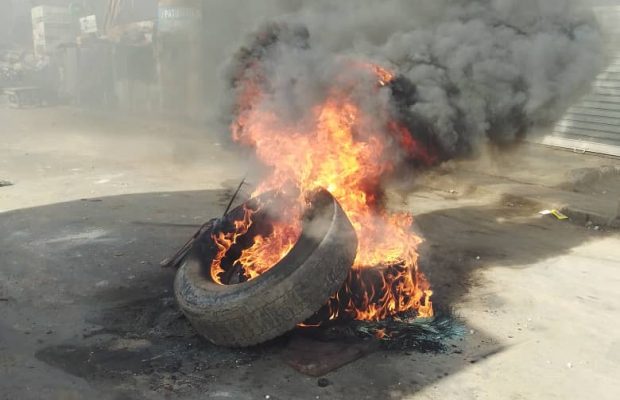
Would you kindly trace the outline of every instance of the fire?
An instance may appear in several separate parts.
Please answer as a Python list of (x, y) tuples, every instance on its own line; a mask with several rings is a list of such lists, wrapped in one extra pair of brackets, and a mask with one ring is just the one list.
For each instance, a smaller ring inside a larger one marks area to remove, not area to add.
[(226, 272), (222, 266), (222, 262), (228, 251), (237, 241), (237, 239), (241, 237), (247, 233), (253, 222), (252, 217), (254, 210), (247, 207), (244, 207), (244, 219), (239, 221), (234, 221), (235, 230), (231, 232), (221, 232), (217, 234), (212, 234), (212, 238), (218, 249), (218, 252), (212, 262), (210, 274), (213, 281), (220, 284), (223, 284), (221, 277)]
[[(288, 218), (292, 217), (291, 223), (273, 223), (271, 232), (267, 235), (259, 233), (252, 237), (253, 244), (242, 252), (233, 262), (233, 267), (238, 266), (242, 281), (251, 280), (265, 272), (282, 259), (291, 249), (297, 241), (301, 230), (300, 215), (296, 214), (298, 209), (293, 202), (288, 209), (295, 215), (284, 212), (284, 216)], [(243, 240), (255, 223), (254, 217), (264, 205), (257, 201), (255, 209), (245, 205), (243, 211), (243, 218), (233, 221), (233, 229), (212, 234), (212, 238), (218, 249), (217, 253), (212, 261), (210, 273), (212, 280), (219, 284), (230, 284), (230, 277), (223, 279), (226, 275), (226, 270), (222, 265), (230, 250), (238, 241)]]
[[(245, 279), (251, 279), (266, 271), (288, 253), (298, 239), (301, 229), (301, 217), (304, 207), (303, 194), (319, 188), (325, 188), (337, 199), (353, 225), (359, 241), (357, 256), (351, 273), (345, 285), (328, 303), (329, 319), (347, 317), (362, 320), (379, 320), (408, 311), (416, 311), (418, 316), (428, 317), (433, 315), (430, 285), (417, 266), (418, 255), (416, 249), (422, 240), (411, 231), (412, 216), (405, 213), (390, 213), (382, 204), (381, 180), (394, 169), (395, 163), (387, 152), (397, 146), (412, 154), (417, 150), (416, 144), (406, 128), (388, 118), (386, 123), (379, 123), (362, 108), (347, 89), (352, 83), (344, 80), (329, 90), (326, 99), (309, 111), (304, 119), (294, 123), (284, 120), (274, 113), (255, 106), (265, 94), (255, 80), (241, 80), (237, 119), (232, 126), (233, 140), (254, 149), (260, 161), (271, 168), (271, 173), (258, 187), (253, 195), (257, 196), (271, 190), (296, 192), (295, 198), (282, 221), (275, 223), (271, 235), (257, 235), (252, 246), (242, 251), (237, 263), (241, 265)], [(251, 227), (254, 210), (246, 208), (243, 220), (236, 221), (234, 233), (221, 233), (213, 237), (220, 250), (213, 263), (211, 274), (214, 280), (220, 283), (223, 270), (220, 264), (228, 249)], [(376, 65), (358, 63), (353, 67), (371, 75), (378, 91), (394, 79), (393, 73)]]

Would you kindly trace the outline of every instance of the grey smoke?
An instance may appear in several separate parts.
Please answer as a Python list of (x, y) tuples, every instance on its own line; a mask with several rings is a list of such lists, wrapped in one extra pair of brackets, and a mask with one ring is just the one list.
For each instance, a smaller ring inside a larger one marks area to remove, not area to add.
[[(307, 107), (320, 99), (342, 66), (342, 58), (356, 58), (375, 62), (394, 70), (415, 86), (415, 102), (406, 105), (409, 116), (425, 122), (446, 157), (469, 153), (485, 141), (509, 143), (521, 137), (534, 127), (554, 121), (595, 76), (604, 62), (602, 34), (587, 3), (576, 0), (319, 0), (311, 2), (288, 1), (278, 16), (278, 1), (269, 1), (272, 19), (294, 29), (305, 28), (309, 34), (307, 48), (292, 40), (283, 39), (261, 53), (261, 64), (272, 94), (258, 106), (275, 109), (284, 116), (299, 117)], [(241, 66), (237, 57), (228, 67), (228, 77)], [(385, 101), (385, 96), (370, 101)]]

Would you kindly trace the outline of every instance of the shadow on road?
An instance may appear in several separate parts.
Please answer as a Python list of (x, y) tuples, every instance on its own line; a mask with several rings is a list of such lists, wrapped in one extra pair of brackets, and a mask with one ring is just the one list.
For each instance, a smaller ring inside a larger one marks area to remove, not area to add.
[[(36, 374), (51, 374), (56, 368), (83, 379), (110, 398), (132, 399), (205, 396), (256, 399), (269, 395), (271, 399), (306, 398), (402, 398), (502, 350), (502, 346), (489, 333), (479, 332), (455, 342), (448, 353), (440, 355), (382, 351), (328, 375), (331, 385), (318, 387), (315, 380), (300, 375), (283, 364), (278, 355), (287, 338), (251, 349), (233, 350), (215, 347), (198, 336), (177, 309), (171, 291), (174, 271), (160, 269), (158, 262), (175, 251), (202, 222), (221, 214), (231, 194), (229, 190), (135, 194), (69, 202), (0, 214), (0, 280), (6, 301), (0, 303), (0, 315), (6, 326), (19, 326), (25, 318), (34, 323), (27, 338), (17, 329), (6, 329), (11, 341), (21, 343), (13, 351), (26, 358), (36, 356), (46, 367), (35, 370), (13, 368), (0, 391), (18, 396), (18, 387), (25, 382), (37, 386)], [(492, 204), (481, 207), (454, 208), (417, 216), (417, 226), (426, 240), (421, 249), (421, 268), (427, 273), (435, 290), (435, 303), (442, 307), (455, 307), (475, 283), (475, 271), (490, 265), (523, 268), (539, 260), (558, 255), (588, 240), (588, 230), (558, 221), (538, 218), (527, 205)], [(71, 387), (72, 380), (64, 376), (49, 389)]]

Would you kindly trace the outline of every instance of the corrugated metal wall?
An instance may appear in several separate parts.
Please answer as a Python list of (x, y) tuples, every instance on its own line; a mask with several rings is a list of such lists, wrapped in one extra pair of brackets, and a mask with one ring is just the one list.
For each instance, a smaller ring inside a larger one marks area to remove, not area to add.
[(610, 55), (610, 63), (604, 71), (600, 73), (592, 84), (590, 91), (570, 108), (563, 117), (554, 127), (552, 135), (546, 137), (542, 142), (546, 144), (573, 148), (585, 151), (597, 152), (620, 156), (620, 6), (595, 8), (597, 16), (608, 35), (608, 47)]

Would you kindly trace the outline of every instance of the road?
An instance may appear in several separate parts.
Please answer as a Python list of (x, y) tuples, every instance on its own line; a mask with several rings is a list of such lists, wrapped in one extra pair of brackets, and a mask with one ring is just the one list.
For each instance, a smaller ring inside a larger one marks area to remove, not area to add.
[[(433, 285), (435, 305), (453, 309), (464, 321), (467, 333), (445, 353), (377, 352), (329, 374), (326, 388), (286, 366), (280, 358), (283, 341), (247, 350), (220, 349), (199, 338), (177, 310), (171, 291), (173, 272), (159, 268), (159, 261), (173, 252), (202, 222), (221, 213), (245, 168), (247, 156), (236, 152), (217, 131), (176, 122), (104, 115), (64, 108), (24, 110), (0, 109), (0, 179), (15, 183), (0, 190), (0, 399), (280, 399), (616, 399), (620, 397), (620, 248), (619, 231), (603, 226), (538, 215), (538, 211), (575, 196), (565, 180), (572, 170), (620, 164), (615, 160), (527, 145), (508, 154), (494, 154), (472, 161), (454, 162), (411, 179), (402, 177), (390, 190), (390, 207), (414, 212), (417, 229), (424, 238), (420, 263)], [(620, 180), (613, 177), (580, 191), (580, 201), (595, 201), (618, 194)]]

